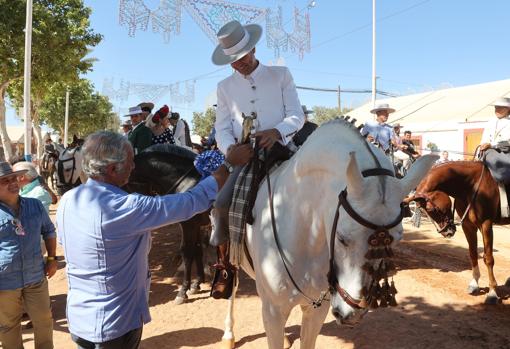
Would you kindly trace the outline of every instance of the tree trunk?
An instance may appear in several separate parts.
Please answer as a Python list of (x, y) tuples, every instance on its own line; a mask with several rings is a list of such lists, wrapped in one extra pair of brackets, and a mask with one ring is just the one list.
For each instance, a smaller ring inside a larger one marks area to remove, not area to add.
[(9, 82), (4, 82), (0, 87), (0, 136), (2, 143), (5, 161), (9, 161), (13, 156), (12, 145), (11, 141), (7, 132), (6, 121), (6, 109), (5, 102), (6, 90)]

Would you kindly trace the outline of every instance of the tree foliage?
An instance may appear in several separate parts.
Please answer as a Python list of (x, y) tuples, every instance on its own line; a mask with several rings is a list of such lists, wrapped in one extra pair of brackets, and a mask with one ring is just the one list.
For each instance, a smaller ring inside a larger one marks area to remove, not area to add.
[[(112, 105), (107, 98), (94, 91), (94, 87), (89, 80), (81, 79), (70, 86), (69, 121), (69, 128), (68, 133), (70, 137), (75, 134), (81, 138), (85, 137), (89, 134), (102, 129), (115, 131), (119, 131), (120, 121), (117, 115), (112, 112)], [(62, 136), (64, 133), (65, 99), (67, 84), (62, 83), (58, 83), (51, 86), (41, 104), (39, 111), (40, 120), (55, 130), (59, 130)]]
[(206, 113), (200, 112), (193, 112), (193, 117), (192, 121), (193, 125), (192, 129), (193, 133), (198, 135), (202, 137), (207, 137), (210, 133), (214, 124), (216, 117), (216, 113), (214, 108), (209, 107), (205, 112)]
[(342, 111), (338, 108), (331, 108), (320, 106), (314, 106), (313, 109), (314, 112), (313, 117), (313, 122), (317, 123), (319, 125), (323, 123), (345, 114), (346, 114), (353, 109), (346, 108), (342, 108)]
[[(91, 9), (85, 6), (82, 0), (33, 0), (32, 59), (32, 98), (35, 108), (39, 105), (49, 87), (58, 82), (65, 82), (69, 83), (78, 80), (80, 74), (91, 70), (93, 60), (85, 58), (91, 48), (99, 43), (102, 37), (91, 29), (89, 20)], [(8, 85), (12, 85), (8, 91), (10, 99), (17, 105), (23, 104), (23, 97), (24, 43), (25, 37), (24, 33), (26, 9), (26, 0), (0, 0), (0, 133), (5, 148), (6, 142), (10, 143), (5, 128), (5, 99)], [(36, 110), (32, 115), (38, 115)]]

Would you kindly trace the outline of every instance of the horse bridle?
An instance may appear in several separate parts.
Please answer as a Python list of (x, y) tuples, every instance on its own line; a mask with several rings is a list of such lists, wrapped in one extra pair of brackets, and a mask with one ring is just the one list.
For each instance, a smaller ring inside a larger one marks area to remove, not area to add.
[[(332, 295), (336, 291), (343, 300), (350, 306), (355, 309), (363, 309), (368, 307), (365, 298), (357, 299), (353, 297), (340, 285), (336, 276), (336, 266), (334, 258), (334, 252), (337, 228), (340, 214), (340, 207), (343, 207), (348, 215), (359, 224), (374, 231), (369, 238), (369, 246), (375, 247), (380, 246), (385, 248), (388, 252), (388, 257), (392, 254), (389, 249), (393, 239), (389, 233), (390, 229), (400, 224), (404, 216), (404, 207), (403, 203), (400, 205), (401, 209), (399, 216), (393, 221), (386, 225), (377, 225), (361, 217), (351, 206), (347, 199), (347, 187), (338, 195), (338, 202), (330, 236), (330, 255), (328, 277), (329, 291)], [(385, 176), (394, 176), (393, 172), (387, 169), (381, 168), (373, 168), (362, 172), (363, 177), (387, 175)], [(341, 237), (339, 240), (345, 247), (347, 244)], [(367, 254), (366, 259), (375, 259), (376, 257), (372, 258)]]
[[(425, 212), (435, 226), (437, 233), (441, 234), (450, 228), (455, 231), (457, 225), (462, 225), (475, 200), (481, 185), (483, 178), (485, 170), (485, 166), (483, 166), (482, 171), (473, 193), (470, 201), (459, 223), (455, 223), (454, 219), (456, 204), (455, 206), (456, 201), (454, 201), (454, 205), (452, 207), (452, 214), (451, 218), (447, 217), (445, 226), (441, 228), (430, 216), (427, 211), (425, 206)], [(426, 203), (430, 203), (434, 210), (441, 212), (441, 209), (431, 200), (429, 195), (423, 193), (415, 192), (415, 198), (423, 198)]]
[[(401, 203), (401, 211), (399, 215), (392, 223), (385, 225), (378, 225), (368, 221), (362, 217), (355, 211), (347, 200), (347, 187), (338, 196), (338, 203), (331, 231), (329, 269), (327, 276), (329, 287), (329, 293), (333, 295), (335, 290), (343, 300), (350, 306), (355, 309), (364, 309), (368, 307), (368, 302), (364, 299), (357, 299), (351, 296), (339, 283), (336, 276), (336, 265), (334, 259), (334, 248), (338, 223), (339, 219), (340, 207), (343, 207), (347, 214), (359, 224), (375, 231), (370, 236), (368, 240), (370, 246), (374, 248), (379, 246), (384, 248), (383, 253), (373, 255), (367, 254), (364, 258), (371, 259), (381, 259), (381, 265), (384, 258), (393, 256), (390, 246), (393, 240), (388, 230), (394, 227), (400, 223), (404, 216), (404, 205)], [(317, 299), (312, 298), (304, 293), (292, 276), (285, 260), (283, 252), (278, 238), (270, 180), (270, 176), (266, 172), (266, 178), (268, 189), (269, 202), (274, 239), (287, 274), (290, 280), (297, 291), (312, 304), (314, 308), (320, 307), (326, 298), (327, 292), (323, 291)], [(393, 171), (381, 167), (362, 171), (363, 177), (378, 176), (389, 176), (394, 177)], [(373, 267), (370, 272), (368, 268), (364, 268), (372, 277), (372, 282), (371, 286), (379, 282), (380, 278), (376, 278)], [(345, 246), (348, 246), (346, 242), (340, 238), (340, 242)]]

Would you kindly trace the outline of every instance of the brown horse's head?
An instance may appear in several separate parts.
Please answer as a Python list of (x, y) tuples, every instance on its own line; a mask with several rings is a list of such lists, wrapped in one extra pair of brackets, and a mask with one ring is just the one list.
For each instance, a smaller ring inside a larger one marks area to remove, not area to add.
[(432, 219), (436, 226), (437, 231), (445, 237), (453, 237), (456, 231), (456, 227), (454, 221), (451, 199), (446, 193), (438, 190), (427, 192), (420, 192), (418, 187), (417, 191), (412, 195), (403, 200), (405, 203), (416, 202), (417, 207), (425, 210), (428, 216)]

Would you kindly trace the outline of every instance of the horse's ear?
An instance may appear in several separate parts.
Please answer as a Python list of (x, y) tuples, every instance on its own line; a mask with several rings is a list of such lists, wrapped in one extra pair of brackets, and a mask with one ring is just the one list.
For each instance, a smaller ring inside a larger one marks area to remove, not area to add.
[(440, 156), (428, 154), (421, 157), (413, 164), (408, 172), (405, 177), (401, 179), (402, 191), (402, 195), (405, 196), (412, 190), (417, 187), (420, 182), (426, 175), (430, 169)]
[(348, 190), (350, 195), (355, 196), (359, 196), (363, 195), (364, 184), (362, 175), (359, 169), (355, 154), (354, 152), (350, 152), (350, 158), (349, 163), (347, 167), (347, 184)]

